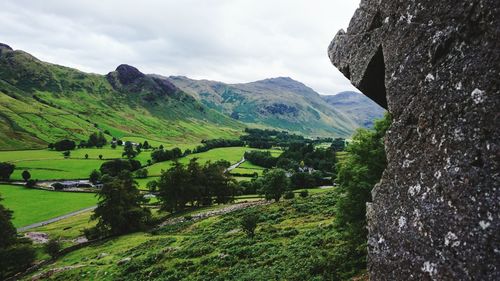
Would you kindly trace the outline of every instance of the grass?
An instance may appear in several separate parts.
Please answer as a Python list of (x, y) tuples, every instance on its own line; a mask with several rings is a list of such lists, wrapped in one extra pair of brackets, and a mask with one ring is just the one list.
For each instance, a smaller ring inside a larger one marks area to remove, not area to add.
[(58, 192), (30, 189), (24, 187), (9, 185), (0, 185), (0, 194), (3, 199), (2, 204), (14, 212), (13, 222), (16, 227), (20, 227), (50, 219), (59, 216), (88, 207), (96, 205), (97, 199), (94, 194), (84, 193)]
[[(225, 148), (217, 148), (210, 150), (206, 152), (193, 154), (187, 156), (180, 159), (179, 160), (180, 163), (187, 164), (191, 159), (196, 158), (198, 159), (198, 162), (202, 164), (208, 161), (226, 160), (233, 164), (241, 160), (245, 152), (251, 149), (244, 147), (229, 147)], [(171, 161), (167, 161), (165, 162), (157, 163), (149, 167), (148, 166), (149, 176), (158, 176), (161, 174), (161, 170), (168, 170), (174, 162)]]
[(85, 228), (89, 228), (95, 225), (97, 221), (91, 221), (90, 217), (92, 213), (91, 211), (87, 211), (65, 219), (43, 226), (31, 229), (28, 231), (39, 232), (43, 232), (48, 234), (51, 238), (66, 239), (74, 239), (80, 236), (82, 236), (82, 232)]
[(93, 169), (98, 169), (106, 160), (82, 159), (59, 159), (57, 160), (30, 160), (15, 162), (16, 168), (11, 177), (14, 180), (21, 180), (22, 178), (21, 173), (25, 170), (29, 171), (32, 179), (44, 180), (63, 179), (82, 179), (87, 178)]
[[(336, 267), (333, 259), (339, 246), (335, 240), (333, 224), (336, 196), (334, 192), (323, 192), (306, 198), (298, 198), (268, 205), (245, 209), (228, 214), (209, 218), (196, 222), (190, 221), (163, 228), (153, 233), (135, 233), (111, 239), (70, 253), (60, 258), (53, 264), (44, 267), (39, 272), (71, 265), (82, 265), (84, 268), (71, 268), (55, 273), (50, 277), (56, 280), (74, 280), (78, 279), (99, 280), (218, 280), (286, 280), (331, 280), (330, 266)], [(241, 230), (240, 219), (248, 212), (256, 213), (259, 219), (255, 237), (251, 239)], [(132, 258), (128, 263), (117, 264), (125, 258)], [(97, 258), (102, 253), (107, 253), (105, 257)]]

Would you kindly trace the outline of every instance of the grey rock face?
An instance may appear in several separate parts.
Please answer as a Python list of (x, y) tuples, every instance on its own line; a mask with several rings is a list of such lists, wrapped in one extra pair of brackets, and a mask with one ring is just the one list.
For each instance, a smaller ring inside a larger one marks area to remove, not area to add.
[(368, 206), (369, 250), (368, 265), (371, 280), (500, 280), (500, 143), (500, 4), (499, 0), (443, 1), (417, 0), (410, 1), (362, 0), (346, 32), (340, 30), (329, 47), (329, 56), (333, 64), (360, 90), (392, 114), (393, 124), (387, 135), (385, 144), (388, 160), (388, 166), (380, 182), (372, 191), (373, 202)]

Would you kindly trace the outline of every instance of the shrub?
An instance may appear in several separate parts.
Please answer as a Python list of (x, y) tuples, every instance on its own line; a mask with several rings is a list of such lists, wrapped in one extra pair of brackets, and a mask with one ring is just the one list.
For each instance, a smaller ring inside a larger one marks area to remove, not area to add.
[(302, 190), (299, 194), (301, 195), (299, 196), (303, 198), (308, 197), (309, 193), (308, 190)]
[(45, 250), (47, 254), (48, 254), (53, 258), (57, 257), (61, 249), (61, 244), (59, 240), (55, 239), (50, 239), (45, 246)]
[(36, 183), (36, 180), (30, 179), (26, 182), (26, 187), (31, 188), (35, 187)]
[(292, 199), (296, 196), (295, 195), (292, 191), (287, 191), (288, 192), (285, 192), (283, 197), (285, 198), (283, 199)]
[(11, 175), (13, 172), (15, 168), (15, 165), (5, 162), (0, 162), (0, 179), (5, 181), (9, 180)]
[(244, 232), (247, 233), (248, 237), (253, 238), (255, 234), (255, 230), (257, 226), (258, 220), (258, 216), (252, 213), (250, 213), (245, 215), (242, 217), (240, 224)]
[(135, 172), (137, 178), (147, 178), (148, 174), (148, 170), (143, 168), (144, 169), (140, 169)]

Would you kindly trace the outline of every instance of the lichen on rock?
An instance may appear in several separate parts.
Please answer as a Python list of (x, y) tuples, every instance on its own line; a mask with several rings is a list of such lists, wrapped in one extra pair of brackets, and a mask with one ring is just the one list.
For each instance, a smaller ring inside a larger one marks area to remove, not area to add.
[(411, 1), (362, 0), (346, 31), (339, 31), (329, 46), (328, 53), (333, 64), (361, 91), (391, 113), (393, 123), (386, 137), (387, 168), (380, 182), (372, 192), (372, 200), (367, 209), (369, 235), (368, 240), (368, 268), (371, 280), (500, 280), (500, 100), (500, 0), (442, 1), (415, 0)]

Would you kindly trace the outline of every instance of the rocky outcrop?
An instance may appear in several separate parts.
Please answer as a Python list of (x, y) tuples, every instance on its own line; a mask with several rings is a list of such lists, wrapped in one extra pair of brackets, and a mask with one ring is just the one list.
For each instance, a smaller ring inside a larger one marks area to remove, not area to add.
[(13, 51), (13, 49), (9, 46), (6, 44), (0, 43), (0, 55), (1, 55), (3, 51)]
[(500, 2), (496, 0), (442, 1), (415, 0), (411, 1), (362, 0), (346, 32), (340, 30), (328, 49), (330, 60), (357, 88), (380, 105), (388, 109), (394, 120), (386, 138), (388, 165), (380, 183), (372, 191), (373, 203), (368, 205), (369, 251), (368, 265), (371, 280), (500, 280), (500, 145)]

